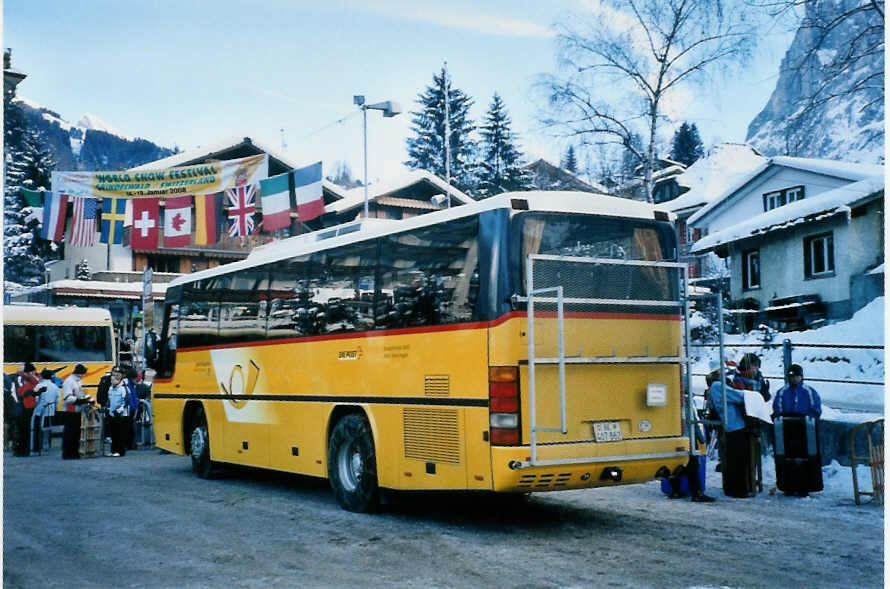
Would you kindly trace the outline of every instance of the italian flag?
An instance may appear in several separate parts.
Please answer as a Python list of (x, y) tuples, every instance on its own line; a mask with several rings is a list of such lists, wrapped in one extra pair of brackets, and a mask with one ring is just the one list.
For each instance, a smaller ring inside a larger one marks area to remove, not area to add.
[(260, 181), (261, 202), (263, 219), (263, 227), (265, 231), (269, 232), (290, 226), (290, 204), (289, 173), (285, 173)]

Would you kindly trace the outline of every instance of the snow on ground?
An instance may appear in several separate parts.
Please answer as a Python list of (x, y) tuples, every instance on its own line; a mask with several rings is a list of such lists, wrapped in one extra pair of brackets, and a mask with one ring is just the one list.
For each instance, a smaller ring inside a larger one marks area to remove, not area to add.
[[(753, 351), (761, 357), (762, 373), (770, 380), (771, 390), (776, 391), (783, 383), (783, 359), (782, 340), (789, 339), (793, 344), (866, 345), (884, 345), (884, 297), (879, 297), (854, 314), (851, 319), (802, 332), (776, 333), (772, 342), (778, 347), (764, 349), (762, 340), (763, 336), (759, 330), (740, 335), (725, 335), (724, 344), (750, 344), (752, 348), (725, 347), (725, 358), (737, 361), (745, 352)], [(864, 382), (884, 382), (884, 349), (844, 349), (830, 346), (823, 348), (792, 348), (792, 361), (803, 366), (805, 383), (808, 379), (831, 379)], [(819, 392), (824, 406), (823, 418), (850, 420), (856, 422), (882, 417), (884, 409), (884, 386), (810, 381), (809, 384)], [(717, 354), (717, 348), (699, 348), (690, 351), (698, 360), (692, 365), (693, 389), (697, 393), (705, 390), (704, 374), (708, 372), (709, 358)], [(857, 411), (857, 415), (847, 415), (848, 411)]]

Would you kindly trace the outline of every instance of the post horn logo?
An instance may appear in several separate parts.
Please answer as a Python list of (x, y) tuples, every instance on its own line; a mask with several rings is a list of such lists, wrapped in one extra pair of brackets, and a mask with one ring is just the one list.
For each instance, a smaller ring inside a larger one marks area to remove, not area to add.
[(227, 388), (224, 382), (220, 382), (219, 385), (224, 395), (227, 395), (232, 398), (227, 399), (235, 408), (240, 409), (247, 405), (248, 400), (240, 397), (248, 395), (252, 395), (255, 389), (260, 369), (258, 365), (250, 359), (247, 371), (247, 380), (245, 384), (244, 368), (239, 364), (234, 365), (230, 374)]

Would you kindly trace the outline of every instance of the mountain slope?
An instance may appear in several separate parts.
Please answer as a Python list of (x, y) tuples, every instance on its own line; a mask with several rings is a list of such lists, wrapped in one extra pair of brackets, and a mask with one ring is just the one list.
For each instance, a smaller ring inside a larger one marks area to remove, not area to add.
[(870, 163), (883, 162), (884, 139), (883, 72), (883, 20), (873, 11), (861, 10), (859, 0), (816, 0), (807, 2), (803, 22), (782, 62), (776, 87), (767, 105), (749, 125), (746, 141), (767, 156), (782, 154)]
[(18, 97), (13, 100), (22, 108), (29, 128), (41, 132), (56, 160), (55, 170), (112, 170), (125, 169), (163, 158), (176, 152), (171, 149), (159, 146), (145, 139), (129, 137), (103, 121), (98, 116), (88, 114), (83, 116), (77, 124), (72, 124), (62, 118), (58, 113), (24, 98)]

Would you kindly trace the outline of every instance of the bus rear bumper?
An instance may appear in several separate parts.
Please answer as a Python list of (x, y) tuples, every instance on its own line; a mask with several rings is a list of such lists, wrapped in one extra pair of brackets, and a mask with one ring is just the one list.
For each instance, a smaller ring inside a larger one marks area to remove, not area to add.
[(587, 488), (647, 482), (674, 471), (678, 467), (686, 464), (689, 458), (688, 442), (684, 445), (681, 438), (669, 448), (653, 448), (649, 451), (629, 454), (604, 452), (596, 456), (586, 456), (539, 457), (532, 465), (528, 447), (492, 448), (493, 490), (501, 492), (536, 492)]

